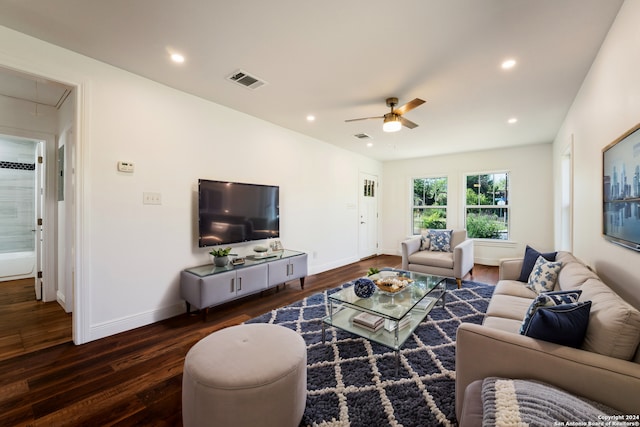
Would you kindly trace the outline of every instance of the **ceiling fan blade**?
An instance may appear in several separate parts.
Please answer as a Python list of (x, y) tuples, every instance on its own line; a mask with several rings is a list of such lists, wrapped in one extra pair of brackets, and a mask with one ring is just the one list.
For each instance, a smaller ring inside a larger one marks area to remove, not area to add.
[(419, 126), (415, 123), (401, 116), (400, 119), (401, 124), (406, 127), (410, 129), (412, 129)]
[(345, 120), (345, 122), (349, 122), (365, 120), (374, 119), (382, 119), (385, 117), (383, 116), (379, 116), (375, 117), (369, 117), (363, 118), (351, 119)]
[(407, 112), (421, 105), (427, 101), (417, 98), (415, 98), (415, 99), (394, 110), (393, 112), (399, 115), (405, 114)]

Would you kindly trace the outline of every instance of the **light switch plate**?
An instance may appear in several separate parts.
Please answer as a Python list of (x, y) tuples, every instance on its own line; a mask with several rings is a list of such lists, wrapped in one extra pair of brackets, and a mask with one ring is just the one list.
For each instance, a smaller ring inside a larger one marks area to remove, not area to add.
[(161, 205), (161, 193), (155, 192), (144, 192), (143, 195), (143, 204), (148, 205)]

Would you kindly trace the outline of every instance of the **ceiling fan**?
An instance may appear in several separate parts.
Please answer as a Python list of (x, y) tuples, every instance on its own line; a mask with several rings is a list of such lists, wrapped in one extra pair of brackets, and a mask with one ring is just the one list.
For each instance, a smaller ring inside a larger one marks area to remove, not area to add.
[(426, 102), (422, 99), (416, 98), (402, 106), (396, 109), (395, 107), (398, 103), (398, 98), (392, 97), (386, 99), (386, 105), (392, 110), (382, 116), (361, 118), (345, 120), (345, 122), (349, 122), (372, 119), (384, 119), (383, 126), (383, 131), (388, 132), (392, 132), (399, 131), (403, 125), (411, 130), (419, 125), (401, 116), (402, 115)]

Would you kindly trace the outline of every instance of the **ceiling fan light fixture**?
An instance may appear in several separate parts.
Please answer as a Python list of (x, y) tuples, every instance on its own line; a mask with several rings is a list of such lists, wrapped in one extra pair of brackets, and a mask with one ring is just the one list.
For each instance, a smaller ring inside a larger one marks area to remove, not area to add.
[(395, 132), (400, 130), (402, 126), (399, 115), (393, 113), (389, 113), (384, 115), (383, 132)]

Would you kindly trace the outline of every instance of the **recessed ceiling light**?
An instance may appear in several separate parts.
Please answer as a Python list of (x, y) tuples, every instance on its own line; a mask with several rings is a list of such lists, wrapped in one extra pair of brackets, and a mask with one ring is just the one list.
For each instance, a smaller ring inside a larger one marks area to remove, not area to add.
[(315, 116), (313, 115), (309, 115), (306, 117), (307, 121), (311, 122), (315, 121)]
[(183, 55), (177, 53), (173, 53), (172, 55), (171, 53), (171, 59), (173, 62), (180, 63), (184, 63), (185, 59)]
[(373, 143), (371, 142), (369, 142), (365, 145), (370, 148), (371, 147), (373, 146)]
[(509, 69), (513, 68), (516, 64), (516, 60), (514, 59), (508, 59), (501, 63), (501, 68), (506, 70)]
[(509, 118), (507, 122), (510, 124), (515, 124), (518, 120), (517, 118), (513, 117), (511, 118)]

